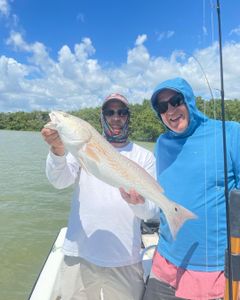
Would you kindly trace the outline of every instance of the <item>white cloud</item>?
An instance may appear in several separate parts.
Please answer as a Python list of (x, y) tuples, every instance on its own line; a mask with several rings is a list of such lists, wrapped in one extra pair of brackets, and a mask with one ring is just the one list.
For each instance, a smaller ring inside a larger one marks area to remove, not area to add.
[(158, 34), (157, 40), (160, 41), (164, 39), (168, 39), (172, 37), (175, 33), (175, 31), (169, 30), (165, 32), (157, 33), (157, 36)]
[(206, 36), (208, 35), (207, 27), (205, 26), (202, 27), (203, 35)]
[(10, 36), (7, 40), (5, 44), (13, 46), (15, 50), (20, 50), (27, 51), (27, 52), (31, 51), (31, 46), (28, 45), (24, 40), (21, 33), (13, 31), (11, 31)]
[(0, 86), (0, 91), (3, 92), (9, 92), (18, 90), (22, 90), (21, 89), (22, 78), (24, 78), (24, 76), (28, 75), (28, 71), (26, 67), (18, 62), (12, 58), (8, 58), (4, 56), (0, 56), (0, 79), (1, 77)]
[(172, 37), (175, 33), (174, 31), (167, 31), (166, 33), (166, 37), (167, 39)]
[(231, 30), (229, 35), (233, 35), (234, 34), (240, 36), (240, 24), (238, 27), (232, 30)]
[[(100, 105), (103, 98), (111, 92), (120, 92), (127, 96), (131, 103), (141, 103), (144, 98), (149, 99), (154, 88), (158, 83), (171, 77), (180, 76), (186, 78), (193, 87), (195, 94), (210, 98), (210, 93), (201, 69), (202, 67), (216, 96), (219, 97), (220, 80), (219, 71), (219, 56), (217, 43), (209, 47), (196, 50), (193, 55), (196, 59), (181, 51), (174, 51), (170, 57), (152, 57), (144, 43), (147, 39), (147, 35), (138, 35), (133, 48), (128, 50), (126, 62), (118, 67), (106, 67), (100, 64), (94, 56), (96, 51), (89, 38), (85, 38), (72, 49), (66, 44), (59, 49), (57, 58), (53, 59), (45, 45), (39, 42), (27, 43), (22, 35), (17, 32), (12, 32), (7, 43), (18, 51), (24, 51), (28, 58), (28, 63), (23, 64), (10, 57), (0, 56), (0, 111), (32, 110), (37, 109), (45, 110), (56, 109), (68, 110)], [(223, 45), (224, 80), (226, 98), (240, 98), (240, 88), (238, 81), (240, 74), (240, 43), (230, 43)]]
[(140, 37), (139, 35), (135, 43), (136, 47), (128, 51), (127, 63), (129, 67), (129, 68), (138, 70), (144, 68), (144, 66), (148, 65), (150, 56), (146, 48), (143, 44), (147, 37), (146, 35), (141, 35)]
[(140, 34), (137, 38), (136, 42), (135, 43), (136, 46), (139, 46), (143, 44), (147, 39), (147, 35), (145, 34), (141, 35)]
[(0, 0), (0, 16), (1, 14), (5, 16), (9, 16), (10, 12), (10, 7), (8, 1), (9, 0)]

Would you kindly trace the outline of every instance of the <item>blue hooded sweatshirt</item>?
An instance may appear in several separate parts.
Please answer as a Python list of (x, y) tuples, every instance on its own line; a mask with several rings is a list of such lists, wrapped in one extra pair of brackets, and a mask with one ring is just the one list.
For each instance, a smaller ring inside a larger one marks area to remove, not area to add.
[[(219, 271), (224, 269), (224, 253), (227, 246), (224, 186), (224, 171), (222, 125), (221, 121), (210, 119), (204, 115), (197, 109), (193, 92), (189, 84), (183, 78), (176, 78), (164, 82), (157, 86), (152, 96), (151, 101), (153, 109), (157, 112), (157, 94), (164, 89), (171, 89), (181, 93), (184, 97), (189, 114), (189, 124), (184, 132), (177, 133), (169, 129), (158, 138), (155, 148), (157, 171), (157, 180), (163, 188), (166, 196), (170, 199), (182, 205), (197, 215), (197, 219), (187, 221), (180, 229), (175, 240), (172, 239), (169, 228), (164, 215), (160, 212), (160, 237), (157, 251), (175, 266), (196, 271)], [(240, 124), (236, 122), (226, 122), (227, 159), (228, 165), (227, 173), (229, 191), (240, 186)]]

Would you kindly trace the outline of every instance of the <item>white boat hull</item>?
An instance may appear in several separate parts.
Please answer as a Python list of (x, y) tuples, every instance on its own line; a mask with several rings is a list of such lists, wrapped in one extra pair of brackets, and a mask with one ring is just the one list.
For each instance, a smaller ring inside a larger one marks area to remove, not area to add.
[[(65, 237), (67, 228), (65, 227), (60, 230), (60, 231), (50, 252), (38, 277), (30, 295), (28, 300), (61, 300), (60, 291), (60, 281), (59, 279), (60, 269), (64, 256), (62, 251), (62, 247)], [(153, 253), (158, 241), (158, 235), (156, 232), (151, 234), (142, 234), (142, 240), (145, 247), (142, 252), (142, 260), (144, 272), (144, 280), (146, 281), (148, 276), (150, 272), (152, 260)]]

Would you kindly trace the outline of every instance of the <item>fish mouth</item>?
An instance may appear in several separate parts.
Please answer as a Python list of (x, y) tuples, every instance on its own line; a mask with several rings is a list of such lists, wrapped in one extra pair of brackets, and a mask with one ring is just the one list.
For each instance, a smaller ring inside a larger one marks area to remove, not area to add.
[(56, 123), (58, 123), (59, 120), (58, 119), (55, 113), (56, 112), (53, 112), (49, 113), (49, 115), (51, 122)]
[(51, 122), (49, 122), (45, 125), (43, 126), (46, 128), (52, 129), (56, 130), (57, 126), (60, 122), (60, 118), (56, 115), (59, 113), (55, 112), (51, 112), (50, 114), (49, 112), (50, 121)]

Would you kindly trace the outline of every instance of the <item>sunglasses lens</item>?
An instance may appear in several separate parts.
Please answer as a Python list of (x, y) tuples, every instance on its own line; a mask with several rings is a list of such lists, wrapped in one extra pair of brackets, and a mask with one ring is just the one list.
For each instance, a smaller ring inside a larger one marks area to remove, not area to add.
[(109, 117), (113, 116), (114, 114), (114, 110), (104, 110), (103, 113), (104, 116)]
[(109, 110), (107, 109), (103, 111), (103, 115), (107, 117), (111, 117), (116, 114), (120, 117), (126, 116), (130, 113), (129, 112), (128, 108), (124, 108), (126, 109), (121, 109), (114, 111), (116, 110)]
[(164, 101), (166, 102), (160, 102), (158, 105), (158, 112), (161, 114), (165, 113), (168, 109), (168, 101)]
[(123, 116), (127, 116), (129, 112), (130, 111), (126, 108), (127, 109), (121, 109), (116, 112), (118, 112), (118, 116), (122, 117)]
[(171, 106), (176, 107), (177, 107), (183, 104), (184, 103), (184, 99), (182, 95), (180, 94), (176, 94), (167, 101), (163, 101), (158, 103), (158, 113), (161, 114), (166, 113), (168, 109), (168, 104), (171, 104)]
[(179, 94), (180, 95), (176, 95), (171, 98), (168, 102), (174, 107), (177, 107), (181, 105), (181, 103), (182, 105), (184, 101), (182, 96)]

